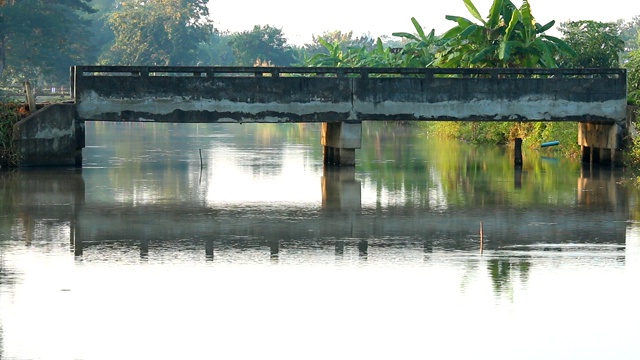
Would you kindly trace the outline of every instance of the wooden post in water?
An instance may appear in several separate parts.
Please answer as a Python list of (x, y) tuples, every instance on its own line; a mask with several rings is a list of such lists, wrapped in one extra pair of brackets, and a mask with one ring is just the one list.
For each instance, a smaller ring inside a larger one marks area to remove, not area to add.
[(335, 245), (335, 255), (337, 256), (341, 256), (344, 254), (344, 250), (345, 242), (342, 240), (336, 240)]
[(280, 244), (279, 240), (273, 240), (269, 242), (270, 250), (270, 254), (272, 259), (277, 259), (279, 254)]
[(516, 138), (515, 140), (514, 155), (514, 165), (517, 167), (521, 167), (523, 162), (522, 155), (522, 139), (520, 138)]
[(483, 252), (483, 248), (484, 246), (483, 241), (484, 243), (483, 234), (483, 223), (481, 220), (480, 225), (480, 253), (482, 256)]
[(213, 260), (214, 256), (214, 248), (213, 239), (207, 239), (205, 243), (205, 255), (207, 260)]
[(147, 239), (142, 239), (140, 242), (140, 258), (144, 260), (148, 259), (149, 251), (149, 240)]
[(367, 257), (368, 255), (368, 241), (364, 240), (360, 240), (358, 244), (358, 248), (360, 257)]
[(30, 83), (27, 79), (24, 83), (25, 91), (26, 95), (27, 103), (29, 107), (29, 111), (32, 113), (36, 111), (36, 102), (34, 93)]
[(74, 239), (74, 246), (73, 248), (74, 252), (74, 256), (77, 260), (83, 256), (83, 242), (81, 237), (77, 236), (77, 234), (75, 234)]

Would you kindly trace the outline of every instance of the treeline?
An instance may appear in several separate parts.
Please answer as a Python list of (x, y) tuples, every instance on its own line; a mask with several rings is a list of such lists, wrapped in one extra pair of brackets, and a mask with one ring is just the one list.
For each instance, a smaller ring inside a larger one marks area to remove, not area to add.
[(288, 43), (282, 29), (269, 25), (255, 25), (252, 29), (234, 33), (214, 28), (215, 14), (210, 14), (207, 6), (208, 0), (151, 0), (139, 1), (91, 0), (0, 0), (0, 87), (20, 86), (26, 78), (41, 88), (68, 84), (69, 66), (81, 64), (128, 65), (228, 65), (251, 66), (256, 65), (289, 66), (303, 65), (306, 59), (325, 50), (320, 41), (339, 42), (343, 48), (352, 47), (372, 48), (375, 40), (365, 35), (359, 36), (338, 31), (329, 31), (314, 37), (312, 42), (303, 46), (295, 46)]
[(289, 45), (281, 29), (270, 25), (256, 25), (250, 30), (233, 33), (213, 27), (214, 14), (209, 13), (208, 0), (137, 0), (127, 1), (105, 0), (0, 0), (0, 85), (10, 85), (28, 79), (42, 87), (68, 82), (68, 67), (75, 64), (133, 65), (183, 65), (362, 66), (425, 67), (612, 67), (637, 64), (639, 16), (628, 22), (623, 21), (604, 23), (586, 20), (559, 24), (561, 38), (546, 34), (556, 22), (537, 22), (528, 0), (518, 8), (509, 0), (495, 0), (487, 16), (481, 15), (470, 0), (462, 0), (469, 10), (469, 16), (446, 16), (453, 26), (442, 34), (425, 31), (416, 18), (407, 23), (408, 32), (396, 32), (383, 39), (331, 30), (315, 36), (311, 43), (300, 46)]

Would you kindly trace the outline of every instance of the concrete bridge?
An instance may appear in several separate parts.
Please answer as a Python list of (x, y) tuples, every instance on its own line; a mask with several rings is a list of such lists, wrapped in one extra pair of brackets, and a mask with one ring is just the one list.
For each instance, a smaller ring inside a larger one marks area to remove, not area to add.
[(47, 107), (16, 125), (15, 138), (19, 147), (22, 166), (55, 165), (81, 165), (85, 121), (128, 121), (198, 123), (227, 122), (241, 123), (270, 122), (322, 122), (321, 142), (324, 147), (325, 163), (350, 166), (355, 164), (355, 150), (361, 147), (362, 121), (432, 121), (447, 120), (470, 121), (570, 121), (579, 123), (579, 144), (583, 147), (583, 160), (593, 162), (617, 162), (621, 161), (622, 139), (626, 131), (626, 74), (624, 69), (503, 69), (377, 68), (237, 67), (73, 66), (71, 71), (74, 102)]

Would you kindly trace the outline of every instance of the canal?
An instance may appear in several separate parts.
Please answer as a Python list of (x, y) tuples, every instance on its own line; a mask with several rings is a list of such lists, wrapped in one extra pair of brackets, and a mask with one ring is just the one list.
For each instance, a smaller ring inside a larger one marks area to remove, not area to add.
[(638, 278), (640, 274), (640, 220), (639, 193), (627, 171), (584, 167), (576, 160), (555, 157), (551, 148), (524, 149), (522, 170), (513, 169), (512, 149), (480, 146), (433, 138), (418, 126), (365, 123), (356, 168), (323, 168), (319, 124), (172, 124), (87, 122), (83, 169), (30, 169), (0, 172), (0, 359), (209, 359), (244, 359), (274, 357), (281, 359), (459, 359), (463, 358), (520, 359), (636, 359), (640, 354), (637, 326), (640, 321)]

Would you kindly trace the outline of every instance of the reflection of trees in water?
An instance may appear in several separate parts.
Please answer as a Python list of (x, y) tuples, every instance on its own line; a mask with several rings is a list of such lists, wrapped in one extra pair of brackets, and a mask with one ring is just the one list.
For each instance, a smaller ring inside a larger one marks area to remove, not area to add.
[(524, 259), (490, 259), (488, 262), (488, 270), (492, 281), (493, 289), (496, 295), (508, 295), (511, 299), (513, 295), (513, 282), (519, 280), (524, 286), (528, 282), (531, 263)]
[[(428, 206), (436, 192), (450, 206), (483, 206), (489, 204), (511, 204), (515, 205), (537, 203), (560, 202), (572, 206), (575, 201), (575, 180), (579, 175), (579, 163), (570, 159), (562, 159), (557, 162), (543, 161), (539, 152), (525, 151), (521, 173), (514, 173), (512, 149), (504, 146), (485, 146), (431, 137), (418, 126), (380, 123), (364, 123), (363, 128), (363, 148), (358, 152), (359, 166), (376, 184), (378, 189), (401, 195), (420, 205)], [(518, 191), (517, 196), (512, 195), (515, 187)]]

